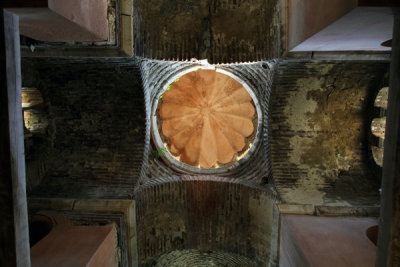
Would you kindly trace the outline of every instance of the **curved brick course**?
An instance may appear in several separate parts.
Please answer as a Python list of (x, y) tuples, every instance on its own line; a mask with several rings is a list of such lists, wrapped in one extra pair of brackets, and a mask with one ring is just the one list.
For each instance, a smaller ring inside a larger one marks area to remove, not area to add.
[(274, 58), (280, 56), (280, 17), (279, 0), (253, 0), (249, 1), (237, 0), (173, 0), (168, 1), (152, 0), (134, 0), (133, 26), (135, 35), (134, 40), (134, 52), (136, 56), (145, 57), (151, 59), (175, 60), (206, 59), (213, 63), (224, 63), (256, 61)]
[[(48, 128), (49, 135), (47, 143), (49, 151), (46, 155), (45, 168), (43, 174), (43, 182), (30, 194), (43, 197), (112, 198), (131, 198), (134, 186), (138, 178), (143, 155), (144, 125), (145, 118), (140, 74), (136, 60), (130, 59), (104, 59), (22, 58), (23, 86), (40, 88), (49, 111), (48, 114), (51, 124)], [(27, 157), (35, 156), (29, 150)]]
[(239, 255), (217, 251), (210, 251), (188, 250), (183, 250), (181, 251), (173, 251), (169, 253), (165, 254), (161, 256), (150, 264), (147, 266), (162, 267), (180, 267), (184, 266), (197, 267), (221, 266), (228, 267), (256, 267), (260, 265), (247, 258)]
[(221, 251), (240, 255), (252, 259), (257, 262), (266, 263), (275, 259), (273, 246), (274, 238), (272, 232), (278, 230), (273, 228), (274, 210), (272, 205), (278, 201), (273, 191), (257, 185), (243, 185), (240, 180), (233, 181), (227, 178), (204, 176), (195, 177), (191, 176), (185, 176), (179, 179), (162, 179), (154, 180), (143, 186), (135, 193), (138, 242), (139, 264), (148, 264), (155, 258), (172, 250), (195, 249), (206, 251)]
[[(263, 116), (259, 134), (256, 138), (254, 150), (247, 160), (242, 163), (237, 167), (226, 173), (217, 176), (222, 177), (227, 177), (235, 179), (255, 181), (260, 184), (268, 182), (271, 182), (270, 177), (271, 174), (269, 156), (269, 140), (268, 136), (269, 114), (269, 98), (273, 75), (276, 61), (271, 61), (247, 64), (231, 64), (217, 65), (217, 67), (230, 72), (241, 79), (250, 86), (260, 104), (261, 112)], [(180, 177), (182, 173), (175, 170), (166, 164), (161, 157), (155, 158), (152, 154), (152, 150), (156, 149), (152, 146), (151, 133), (151, 120), (153, 99), (155, 99), (167, 80), (188, 67), (199, 65), (202, 62), (183, 62), (163, 61), (149, 60), (141, 59), (140, 66), (144, 83), (144, 90), (146, 110), (146, 130), (144, 154), (142, 167), (139, 181), (139, 185), (142, 185), (153, 179), (172, 177)]]

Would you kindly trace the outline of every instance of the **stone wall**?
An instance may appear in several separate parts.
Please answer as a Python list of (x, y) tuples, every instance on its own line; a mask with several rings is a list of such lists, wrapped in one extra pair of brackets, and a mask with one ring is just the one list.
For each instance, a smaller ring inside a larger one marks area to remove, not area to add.
[(208, 177), (181, 177), (181, 179), (164, 179), (153, 185), (143, 189), (136, 194), (138, 245), (139, 264), (144, 265), (148, 264), (158, 257), (171, 251), (179, 250), (196, 249), (202, 251), (220, 251), (240, 255), (260, 264), (265, 264), (274, 260), (274, 249), (276, 249), (273, 238), (270, 234), (273, 230), (273, 204), (276, 199), (271, 193), (258, 187), (248, 186), (238, 183), (233, 183), (228, 179)]
[(317, 204), (326, 204), (339, 203), (344, 205), (359, 204), (379, 204), (380, 171), (371, 158), (369, 147), (371, 141), (370, 130), (370, 124), (375, 111), (373, 107), (373, 102), (378, 90), (387, 84), (389, 64), (380, 62), (324, 62), (300, 60), (280, 61), (274, 81), (271, 98), (271, 120), (270, 131), (272, 168), (275, 185), (283, 200), (290, 203)]
[(136, 56), (154, 59), (181, 60), (188, 60), (192, 58), (207, 59), (212, 63), (228, 63), (254, 61), (275, 58), (279, 56), (280, 37), (279, 20), (280, 12), (277, 0), (180, 0), (134, 0), (134, 48)]
[(30, 194), (40, 196), (98, 198), (131, 198), (140, 168), (143, 153), (144, 131), (144, 108), (140, 74), (134, 60), (126, 59), (109, 60), (103, 59), (32, 59), (24, 58), (22, 62), (23, 86), (38, 88), (43, 95), (45, 108), (49, 121), (49, 125), (45, 133), (35, 139), (27, 153), (27, 170), (33, 164), (37, 164), (37, 159), (45, 157), (42, 161), (44, 166), (40, 166), (41, 172), (28, 172), (28, 180), (43, 180), (40, 186), (35, 188)]

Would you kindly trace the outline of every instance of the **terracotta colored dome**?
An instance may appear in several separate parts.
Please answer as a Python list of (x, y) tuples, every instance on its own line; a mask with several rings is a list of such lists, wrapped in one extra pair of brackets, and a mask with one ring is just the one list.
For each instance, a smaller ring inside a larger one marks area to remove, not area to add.
[(239, 152), (245, 150), (248, 146), (248, 137), (256, 130), (255, 119), (255, 109), (250, 95), (244, 87), (236, 80), (226, 75), (219, 73), (214, 70), (205, 70), (201, 69), (184, 75), (175, 81), (163, 94), (158, 113), (159, 117), (162, 121), (161, 134), (168, 142), (170, 153), (181, 161), (190, 165), (206, 168), (217, 167), (222, 164), (230, 163)]

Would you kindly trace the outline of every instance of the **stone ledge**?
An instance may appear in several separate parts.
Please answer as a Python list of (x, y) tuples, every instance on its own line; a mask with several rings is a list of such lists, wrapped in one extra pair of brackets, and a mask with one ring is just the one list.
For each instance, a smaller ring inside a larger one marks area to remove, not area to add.
[(320, 217), (379, 217), (380, 206), (329, 206), (306, 204), (298, 204), (300, 205), (292, 204), (276, 204), (280, 214), (306, 215), (312, 215)]

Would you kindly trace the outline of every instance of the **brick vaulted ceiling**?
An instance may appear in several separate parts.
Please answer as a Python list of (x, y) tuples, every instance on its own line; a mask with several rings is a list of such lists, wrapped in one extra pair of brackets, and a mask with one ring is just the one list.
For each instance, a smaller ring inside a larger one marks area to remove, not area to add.
[(134, 43), (135, 55), (153, 59), (188, 60), (192, 58), (205, 59), (212, 63), (228, 63), (254, 61), (279, 57), (279, 10), (278, 5), (279, 1), (275, 0), (264, 1), (260, 0), (247, 1), (239, 0), (199, 0), (171, 0), (135, 0), (134, 5), (134, 34)]

